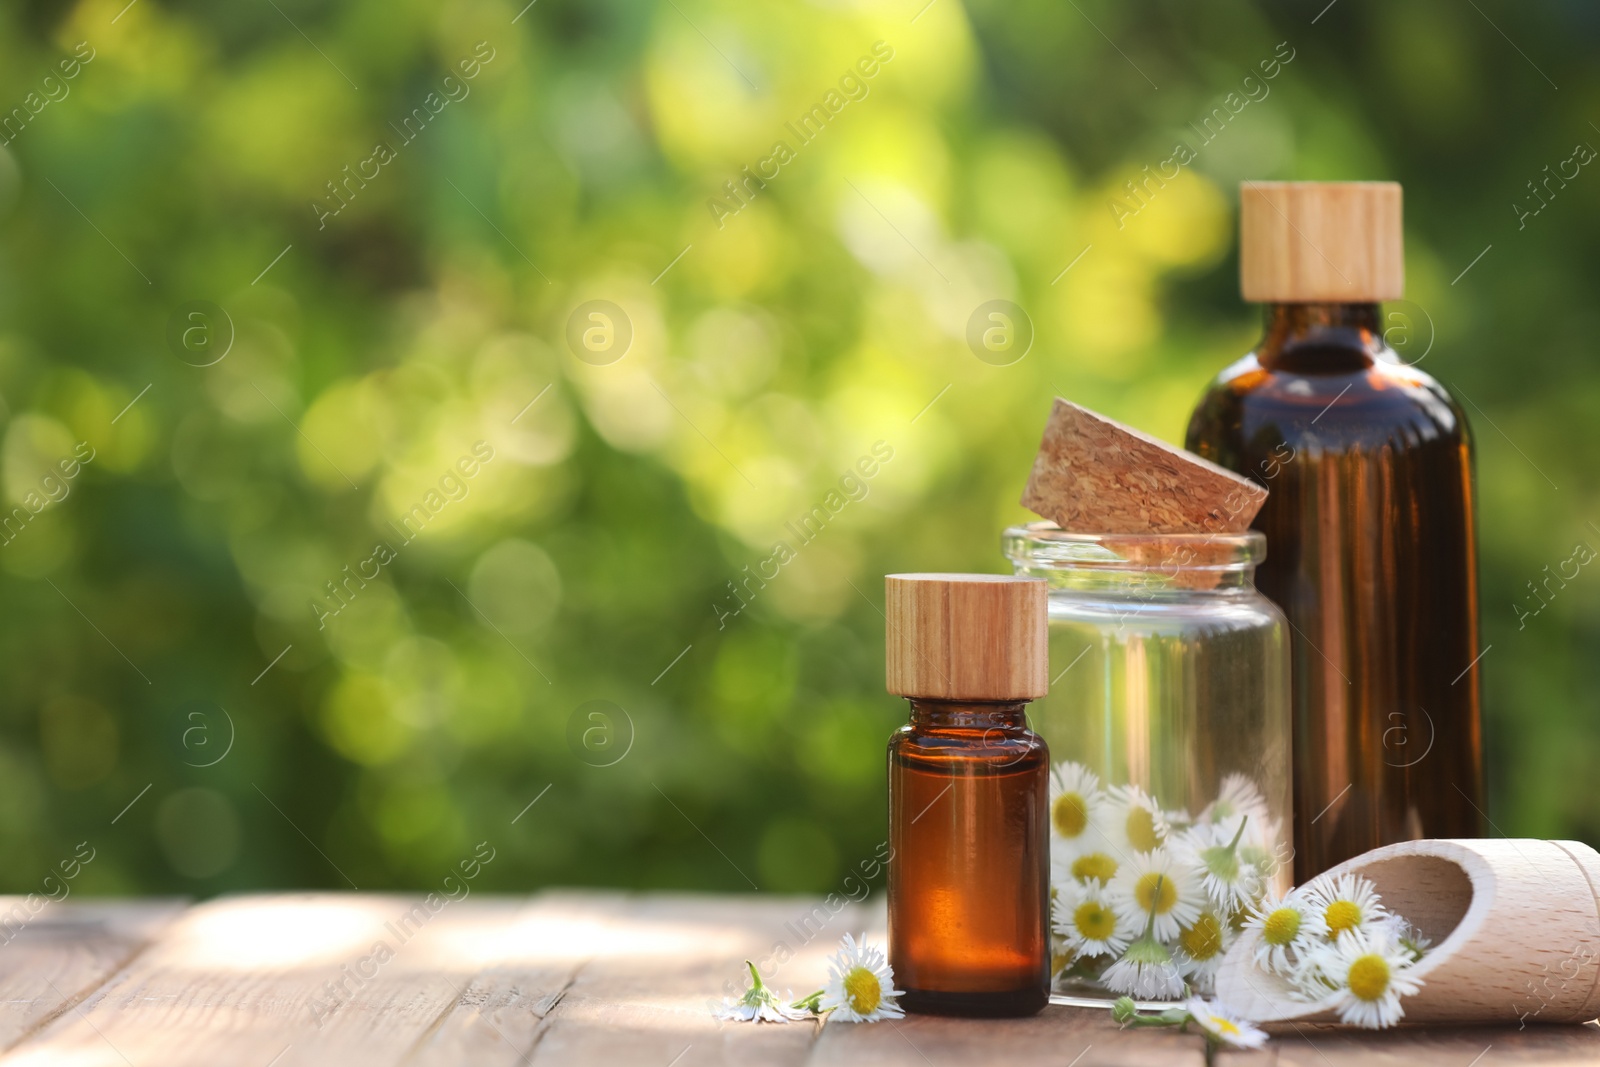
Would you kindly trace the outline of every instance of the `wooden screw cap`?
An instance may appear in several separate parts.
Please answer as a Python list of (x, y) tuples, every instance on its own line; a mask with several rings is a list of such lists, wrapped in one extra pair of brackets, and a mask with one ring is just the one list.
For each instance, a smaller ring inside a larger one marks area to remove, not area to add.
[(1399, 299), (1404, 293), (1401, 185), (1393, 182), (1246, 182), (1241, 183), (1241, 236), (1240, 259), (1242, 296), (1250, 302), (1363, 302)]
[(1269, 494), (1259, 484), (1064, 399), (1056, 398), (1021, 504), (1070, 532), (1097, 534), (1194, 533), (1229, 534), (1246, 530)]
[(1006, 575), (931, 573), (886, 575), (887, 663), (886, 676), (888, 692), (908, 697), (955, 700), (1028, 700), (1044, 696), (1048, 690), (1047, 618), (1046, 581)]

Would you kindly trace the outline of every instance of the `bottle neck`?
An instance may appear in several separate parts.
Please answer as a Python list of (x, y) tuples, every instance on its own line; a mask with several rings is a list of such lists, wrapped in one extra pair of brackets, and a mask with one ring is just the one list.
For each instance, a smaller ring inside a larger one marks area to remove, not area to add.
[(910, 724), (914, 729), (929, 731), (956, 731), (1027, 730), (1026, 711), (1029, 701), (960, 701), (927, 699), (912, 697), (908, 698), (911, 708)]
[(1332, 372), (1361, 370), (1371, 366), (1386, 347), (1382, 337), (1381, 306), (1376, 302), (1342, 303), (1320, 302), (1316, 303), (1276, 303), (1265, 306), (1265, 333), (1255, 353), (1258, 361), (1265, 369)]

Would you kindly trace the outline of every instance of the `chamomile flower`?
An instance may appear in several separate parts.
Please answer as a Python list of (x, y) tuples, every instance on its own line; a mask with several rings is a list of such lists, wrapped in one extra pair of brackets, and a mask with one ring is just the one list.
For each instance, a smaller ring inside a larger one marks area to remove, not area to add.
[(1320, 915), (1306, 901), (1298, 891), (1285, 894), (1273, 892), (1252, 908), (1244, 927), (1261, 932), (1253, 951), (1255, 963), (1287, 977), (1326, 937), (1326, 928)]
[(1332, 878), (1318, 876), (1301, 889), (1304, 899), (1325, 928), (1325, 938), (1335, 942), (1347, 932), (1355, 930), (1369, 931), (1392, 924), (1392, 916), (1381, 904), (1373, 882), (1358, 876), (1347, 874)]
[(1352, 928), (1319, 948), (1308, 965), (1304, 981), (1335, 991), (1335, 1004), (1342, 1022), (1372, 1030), (1395, 1025), (1405, 1014), (1399, 998), (1418, 993), (1422, 982), (1412, 975), (1415, 964), (1411, 951), (1402, 945), (1388, 926), (1371, 929)]
[(1169, 941), (1177, 936), (1181, 927), (1194, 923), (1207, 899), (1199, 873), (1164, 848), (1150, 852), (1138, 853), (1122, 865), (1107, 891), (1108, 900), (1131, 929), (1143, 928), (1148, 917), (1157, 940)]
[(1215, 1043), (1235, 1048), (1254, 1049), (1262, 1047), (1268, 1039), (1267, 1034), (1241, 1017), (1217, 1005), (1209, 1004), (1201, 998), (1191, 998), (1184, 1007), (1190, 1017)]
[(1393, 929), (1399, 944), (1412, 956), (1414, 962), (1420, 962), (1432, 945), (1431, 940), (1422, 935), (1421, 931), (1408, 922), (1396, 916)]
[(1281, 820), (1272, 820), (1263, 824), (1265, 831), (1259, 834), (1255, 829), (1248, 829), (1240, 845), (1239, 854), (1244, 862), (1256, 869), (1260, 882), (1264, 884), (1274, 882), (1278, 873), (1290, 860), (1292, 852), (1281, 835)]
[(1123, 956), (1104, 971), (1099, 980), (1109, 989), (1143, 999), (1174, 1000), (1183, 995), (1186, 987), (1180, 971), (1169, 950), (1153, 935), (1154, 913), (1147, 918), (1143, 934), (1129, 945)]
[(829, 1019), (850, 1022), (869, 1022), (904, 1017), (904, 1012), (894, 999), (904, 993), (895, 989), (893, 972), (882, 949), (857, 940), (847, 933), (841, 940), (840, 949), (830, 961), (830, 975), (819, 1002), (819, 1010), (831, 1012)]
[(757, 970), (750, 961), (745, 961), (753, 980), (752, 987), (739, 998), (724, 998), (723, 1004), (713, 1012), (714, 1017), (721, 1020), (784, 1023), (809, 1017), (809, 1011), (791, 1006), (789, 995), (780, 998), (765, 986)]
[(1266, 828), (1268, 809), (1266, 801), (1258, 786), (1244, 774), (1233, 773), (1226, 776), (1220, 788), (1218, 798), (1201, 812), (1201, 822), (1224, 826), (1230, 831), (1236, 829), (1239, 820), (1245, 816), (1258, 827), (1257, 833)]
[(1224, 955), (1237, 935), (1230, 925), (1213, 910), (1208, 909), (1202, 912), (1194, 922), (1181, 928), (1173, 947), (1174, 958), (1180, 970), (1195, 988), (1209, 989)]
[(1106, 900), (1105, 892), (1097, 881), (1084, 884), (1070, 882), (1059, 886), (1053, 909), (1053, 928), (1077, 954), (1086, 957), (1120, 954), (1127, 946), (1132, 934), (1130, 924), (1115, 911)]
[(1100, 807), (1098, 824), (1113, 852), (1120, 862), (1136, 853), (1152, 853), (1165, 842), (1170, 827), (1160, 807), (1150, 795), (1137, 786), (1132, 784), (1113, 787), (1108, 791), (1105, 803)]
[(1097, 882), (1103, 886), (1109, 883), (1121, 866), (1120, 859), (1098, 828), (1092, 827), (1072, 845), (1053, 839), (1051, 849), (1052, 883), (1059, 885), (1072, 881), (1083, 883)]
[(1261, 871), (1243, 857), (1240, 845), (1251, 816), (1242, 816), (1225, 824), (1201, 824), (1183, 832), (1175, 841), (1174, 850), (1185, 862), (1201, 872), (1202, 883), (1211, 902), (1228, 917), (1254, 901), (1260, 894)]
[(1064, 761), (1056, 764), (1050, 775), (1049, 794), (1052, 841), (1074, 845), (1090, 833), (1094, 816), (1104, 801), (1098, 777), (1085, 766), (1071, 761)]

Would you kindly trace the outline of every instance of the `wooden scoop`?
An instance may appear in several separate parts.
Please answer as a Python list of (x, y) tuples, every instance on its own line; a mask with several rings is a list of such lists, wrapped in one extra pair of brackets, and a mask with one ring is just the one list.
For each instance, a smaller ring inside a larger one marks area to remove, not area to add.
[[(1418, 994), (1402, 999), (1405, 1023), (1578, 1023), (1600, 1015), (1600, 854), (1580, 842), (1529, 839), (1417, 840), (1381, 847), (1334, 867), (1325, 877), (1354, 874), (1371, 880), (1385, 907), (1411, 922), (1433, 945), (1412, 973), (1423, 982)], [(1254, 1021), (1338, 1021), (1330, 997), (1313, 1003), (1293, 998), (1288, 983), (1255, 964), (1253, 954), (1261, 933), (1246, 929), (1224, 957), (1216, 977), (1217, 999)]]

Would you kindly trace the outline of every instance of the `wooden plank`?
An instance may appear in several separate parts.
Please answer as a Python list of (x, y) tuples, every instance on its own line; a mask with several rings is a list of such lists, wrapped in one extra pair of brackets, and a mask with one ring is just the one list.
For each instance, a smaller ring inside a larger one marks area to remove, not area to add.
[[(1332, 1026), (1299, 1024), (1268, 1027), (1274, 1038), (1269, 1045), (1279, 1067), (1414, 1067), (1421, 1064), (1442, 1067), (1504, 1067), (1508, 1065), (1536, 1065), (1546, 1067), (1600, 1063), (1600, 1028), (1593, 1023), (1581, 1025), (1539, 1025), (1531, 1019), (1525, 1028), (1509, 1027), (1398, 1028), (1381, 1032), (1364, 1032)], [(1245, 1067), (1262, 1062), (1260, 1057), (1234, 1053), (1217, 1058), (1222, 1067)]]
[[(630, 1064), (689, 1067), (705, 1064), (916, 1067), (995, 1062), (1056, 1067), (1155, 1063), (1197, 1067), (1204, 1062), (1202, 1038), (1168, 1031), (1120, 1031), (1103, 1010), (1052, 1007), (1030, 1020), (970, 1020), (917, 1016), (886, 1024), (718, 1024), (710, 1007), (744, 988), (743, 959), (757, 959), (776, 986), (801, 994), (822, 985), (827, 959), (846, 930), (883, 940), (883, 907), (848, 904), (837, 910), (799, 898), (552, 892), (525, 899), (471, 897), (430, 912), (413, 898), (324, 894), (232, 898), (185, 910), (179, 901), (51, 905), (0, 947), (0, 1040), (10, 1046), (0, 1063), (81, 1067), (212, 1064), (270, 1067), (389, 1065)], [(1538, 1026), (1400, 1030), (1374, 1034), (1306, 1024), (1277, 1027), (1267, 1052), (1219, 1056), (1228, 1067), (1273, 1063), (1293, 1067), (1561, 1065), (1600, 1062), (1600, 1026)]]
[(209, 1067), (221, 1063), (255, 1067), (337, 1063), (344, 1067), (395, 1064), (434, 1028), (480, 971), (498, 961), (496, 939), (524, 906), (519, 900), (469, 898), (433, 909), (413, 898), (360, 895), (309, 894), (231, 898), (194, 907), (126, 968), (0, 1060), (7, 1067), (69, 1063), (77, 1067), (126, 1067), (130, 1064)]
[(146, 948), (152, 940), (188, 907), (186, 900), (84, 903), (74, 900), (39, 907), (39, 898), (0, 897), (0, 1050), (9, 1049), (87, 997), (106, 980)]
[(536, 896), (508, 925), (494, 932), (494, 962), (471, 980), (435, 1028), (421, 1039), (406, 1061), (409, 1067), (452, 1067), (461, 1063), (482, 1067), (526, 1063), (544, 1033), (549, 1014), (561, 1000), (579, 970), (597, 948), (605, 947), (599, 932), (612, 929), (617, 914), (626, 908), (622, 894), (555, 893)]
[(870, 916), (849, 902), (835, 912), (815, 900), (797, 898), (651, 895), (623, 901), (610, 920), (592, 928), (593, 953), (548, 1019), (547, 1028), (530, 1061), (533, 1065), (634, 1064), (646, 1067), (692, 1067), (709, 1064), (787, 1067), (804, 1063), (820, 1027), (815, 1022), (772, 1024), (718, 1023), (710, 1011), (725, 995), (741, 993), (746, 983), (745, 959), (755, 960), (772, 986), (801, 996), (824, 984), (827, 958), (845, 932), (859, 932)]
[(964, 1019), (921, 1015), (871, 1024), (827, 1023), (807, 1062), (810, 1067), (936, 1067), (1003, 1062), (1008, 1067), (1049, 1067), (1159, 1064), (1163, 1067), (1204, 1067), (1203, 1039), (1164, 1029), (1120, 1030), (1107, 1010), (1050, 1006), (1038, 1015), (1027, 1019)]

